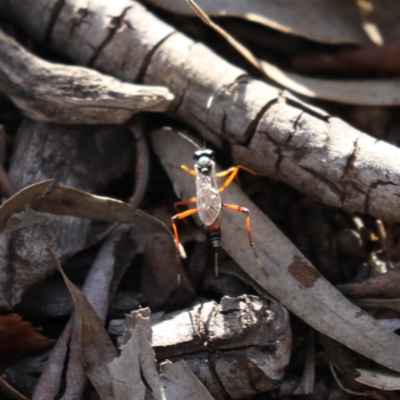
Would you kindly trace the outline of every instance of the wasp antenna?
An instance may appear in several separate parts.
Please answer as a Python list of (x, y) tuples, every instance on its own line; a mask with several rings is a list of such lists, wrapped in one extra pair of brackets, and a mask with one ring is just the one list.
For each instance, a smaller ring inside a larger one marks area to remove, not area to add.
[(201, 150), (201, 148), (198, 144), (188, 137), (182, 133), (178, 131), (177, 134), (186, 140), (190, 143), (195, 147), (200, 150)]
[(208, 98), (207, 103), (207, 109), (206, 120), (203, 135), (203, 149), (207, 148), (206, 147), (206, 139), (208, 128), (208, 123), (211, 107), (215, 97), (218, 93), (218, 92), (224, 88), (228, 87), (232, 85), (232, 83), (228, 83), (230, 84), (226, 84), (220, 87)]
[(214, 263), (215, 272), (215, 276), (218, 277), (219, 273), (218, 266), (218, 253), (216, 250), (215, 254)]

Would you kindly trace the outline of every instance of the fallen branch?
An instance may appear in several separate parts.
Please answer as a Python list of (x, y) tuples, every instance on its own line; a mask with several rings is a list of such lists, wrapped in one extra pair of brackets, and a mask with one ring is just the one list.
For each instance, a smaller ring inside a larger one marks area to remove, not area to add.
[(160, 87), (128, 84), (86, 68), (52, 63), (47, 62), (31, 54), (24, 49), (15, 41), (0, 30), (0, 92), (4, 92), (27, 116), (40, 121), (60, 123), (79, 124), (120, 124), (125, 122), (135, 113), (142, 111), (166, 111), (172, 100), (173, 96), (166, 87)]
[(327, 204), (341, 206), (347, 210), (364, 212), (383, 219), (400, 220), (398, 197), (400, 182), (400, 166), (391, 160), (400, 159), (400, 149), (375, 139), (354, 129), (342, 121), (262, 82), (251, 79), (240, 79), (246, 73), (217, 56), (200, 43), (196, 43), (156, 18), (137, 2), (125, 0), (114, 2), (95, 0), (83, 9), (79, 1), (72, 0), (57, 9), (59, 2), (52, 0), (35, 1), (31, 0), (11, 2), (0, 0), (0, 9), (35, 37), (48, 43), (78, 63), (95, 67), (125, 80), (168, 86), (176, 97), (169, 110), (198, 129), (202, 129), (205, 122), (207, 98), (223, 85), (233, 85), (219, 93), (212, 108), (209, 123), (211, 140), (218, 145), (224, 138), (231, 143), (233, 156), (237, 162), (292, 185), (299, 190)]

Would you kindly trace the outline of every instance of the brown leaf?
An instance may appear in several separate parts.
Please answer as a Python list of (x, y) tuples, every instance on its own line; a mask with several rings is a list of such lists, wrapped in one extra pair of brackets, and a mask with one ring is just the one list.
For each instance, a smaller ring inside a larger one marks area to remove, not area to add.
[(52, 192), (32, 203), (32, 208), (37, 211), (58, 215), (66, 215), (96, 220), (133, 224), (149, 231), (163, 231), (170, 234), (172, 240), (172, 235), (169, 229), (158, 220), (148, 215), (140, 210), (136, 210), (130, 205), (122, 201), (111, 198), (101, 196), (97, 196), (86, 192), (61, 185), (58, 185)]
[(378, 47), (372, 46), (361, 48), (346, 49), (333, 53), (328, 54), (320, 53), (312, 53), (295, 56), (291, 61), (292, 65), (296, 70), (308, 72), (391, 72), (395, 73), (400, 71), (400, 43), (395, 43)]
[(378, 389), (385, 390), (389, 391), (400, 390), (400, 375), (392, 372), (391, 371), (363, 369), (357, 369), (357, 371), (360, 375), (355, 378), (356, 381), (365, 385), (373, 387)]
[(62, 276), (72, 296), (80, 322), (80, 342), (82, 357), (88, 376), (100, 397), (105, 400), (109, 400), (113, 398), (112, 380), (106, 364), (112, 361), (117, 355), (117, 351), (111, 341), (105, 329), (102, 321), (81, 291), (71, 282), (65, 274), (58, 259), (49, 246), (46, 247), (53, 261), (56, 268)]
[(24, 206), (30, 204), (35, 211), (58, 215), (65, 215), (111, 222), (128, 223), (140, 226), (147, 231), (153, 231), (160, 232), (160, 230), (170, 235), (172, 241), (172, 235), (170, 231), (166, 226), (156, 219), (139, 210), (135, 210), (132, 206), (119, 200), (102, 196), (98, 196), (76, 189), (61, 185), (46, 193), (46, 191), (55, 180), (48, 180), (27, 187), (16, 194), (5, 202), (0, 208), (0, 230), (5, 228), (8, 220), (12, 214), (20, 209)]
[[(322, 0), (309, 0), (306, 6), (294, 0), (284, 2), (277, 0), (270, 1), (256, 0), (243, 1), (239, 0), (201, 0), (200, 4), (203, 10), (211, 16), (226, 17), (238, 17), (262, 24), (286, 33), (296, 35), (320, 42), (331, 43), (349, 43), (368, 44), (370, 40), (363, 30), (360, 21), (359, 12), (354, 2), (350, 2), (346, 0), (338, 0), (333, 3)], [(184, 1), (176, 0), (147, 0), (147, 2), (172, 12), (189, 15), (194, 15)], [(329, 14), (329, 20), (326, 19)]]
[(348, 104), (362, 105), (367, 106), (377, 106), (400, 105), (400, 97), (398, 94), (400, 90), (400, 79), (396, 78), (383, 80), (340, 80), (318, 79), (287, 72), (268, 62), (256, 58), (251, 51), (244, 46), (225, 30), (210, 20), (201, 8), (192, 0), (188, 0), (189, 3), (203, 21), (205, 23), (216, 31), (250, 63), (261, 71), (268, 77), (280, 85), (286, 88), (304, 96)]
[(353, 299), (353, 302), (359, 306), (360, 307), (379, 307), (388, 308), (400, 312), (400, 299), (382, 299), (365, 298), (361, 299)]
[(15, 314), (11, 314), (6, 316), (0, 316), (0, 361), (2, 362), (8, 359), (18, 353), (26, 351), (35, 351), (43, 349), (53, 344), (54, 341), (43, 336), (39, 333), (37, 329), (33, 328), (30, 323), (22, 320), (21, 316)]

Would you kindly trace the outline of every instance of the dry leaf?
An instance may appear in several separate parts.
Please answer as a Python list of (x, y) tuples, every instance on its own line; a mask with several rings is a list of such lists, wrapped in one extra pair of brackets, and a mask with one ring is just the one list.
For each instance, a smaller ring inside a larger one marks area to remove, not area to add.
[[(348, 300), (327, 281), (319, 273), (299, 251), (275, 226), (234, 184), (222, 193), (222, 201), (231, 204), (237, 204), (249, 209), (252, 217), (252, 226), (253, 236), (262, 267), (258, 266), (248, 242), (244, 217), (235, 213), (223, 212), (222, 225), (222, 246), (259, 286), (272, 295), (295, 314), (317, 330), (371, 359), (391, 369), (400, 370), (399, 358), (400, 338), (383, 327), (375, 320)], [(172, 181), (177, 192), (185, 198), (193, 197), (195, 189), (194, 178), (175, 167), (184, 164), (189, 165), (193, 163), (193, 146), (173, 132), (164, 130), (153, 133), (152, 139), (155, 149)]]
[(57, 186), (52, 190), (46, 191), (55, 180), (48, 180), (27, 187), (16, 194), (5, 202), (0, 208), (0, 230), (4, 228), (12, 214), (20, 209), (24, 206), (30, 204), (35, 211), (58, 215), (65, 215), (111, 222), (128, 223), (140, 226), (146, 231), (163, 232), (169, 234), (172, 240), (172, 235), (170, 231), (166, 226), (156, 219), (139, 210), (135, 210), (132, 206), (119, 200), (102, 196), (98, 196), (76, 189), (61, 185)]
[(389, 391), (400, 390), (400, 375), (389, 371), (378, 370), (360, 369), (356, 370), (360, 375), (354, 379), (360, 383), (379, 389)]
[(83, 362), (88, 376), (100, 397), (105, 400), (109, 400), (113, 398), (112, 378), (106, 366), (106, 364), (112, 361), (117, 355), (117, 351), (111, 341), (105, 329), (102, 321), (81, 291), (71, 282), (65, 274), (58, 259), (49, 246), (46, 247), (53, 261), (56, 268), (62, 276), (72, 296), (79, 319), (80, 323), (80, 343)]
[(367, 106), (381, 106), (400, 105), (400, 79), (396, 78), (386, 79), (350, 80), (321, 79), (308, 77), (297, 74), (286, 72), (267, 62), (261, 61), (262, 71), (272, 80), (286, 88), (304, 96), (342, 103)]
[(0, 316), (0, 361), (3, 362), (7, 360), (17, 353), (28, 351), (35, 351), (43, 349), (53, 344), (55, 341), (42, 336), (37, 329), (32, 328), (31, 324), (22, 320), (21, 316), (14, 314), (4, 316)]
[(353, 299), (354, 303), (361, 307), (382, 307), (391, 309), (400, 312), (400, 299), (372, 299), (364, 298), (362, 299)]
[[(371, 42), (362, 28), (358, 9), (355, 3), (344, 0), (337, 0), (333, 3), (323, 0), (309, 0), (306, 5), (295, 0), (284, 1), (274, 0), (265, 1), (261, 0), (199, 0), (199, 4), (204, 11), (211, 16), (232, 17), (239, 17), (268, 26), (285, 33), (296, 35), (320, 42), (331, 43), (350, 43), (365, 44)], [(182, 0), (147, 0), (147, 2), (172, 12), (188, 15), (193, 15), (189, 7)]]
[[(382, 0), (374, 3), (368, 15), (361, 13), (356, 1), (338, 0), (332, 2), (321, 0), (308, 0), (306, 4), (293, 0), (282, 1), (278, 0), (249, 0), (245, 1), (237, 0), (202, 0), (198, 3), (204, 11), (211, 16), (226, 17), (237, 17), (262, 24), (285, 33), (303, 37), (319, 42), (335, 44), (351, 43), (356, 44), (365, 44), (397, 41), (399, 32), (398, 19), (400, 9), (398, 4), (390, 0)], [(189, 7), (187, 7), (184, 1), (176, 0), (145, 0), (149, 3), (155, 5), (171, 12), (187, 15), (193, 15)]]
[(291, 64), (297, 71), (314, 72), (387, 72), (399, 73), (400, 69), (400, 43), (395, 43), (378, 47), (374, 46), (370, 46), (362, 48), (354, 48), (338, 51), (334, 53), (309, 53), (296, 56), (291, 59)]
[(383, 80), (340, 80), (318, 79), (287, 72), (266, 61), (257, 59), (250, 51), (226, 31), (210, 20), (201, 8), (192, 0), (188, 0), (189, 3), (203, 21), (216, 31), (246, 59), (254, 66), (275, 82), (284, 87), (297, 93), (308, 97), (315, 98), (348, 104), (362, 105), (367, 106), (377, 106), (400, 105), (400, 79), (396, 78)]

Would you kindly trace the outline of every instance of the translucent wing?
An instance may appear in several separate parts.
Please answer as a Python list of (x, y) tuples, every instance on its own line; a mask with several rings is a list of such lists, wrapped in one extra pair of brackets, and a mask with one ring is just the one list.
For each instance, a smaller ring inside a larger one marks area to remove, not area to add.
[(221, 201), (215, 176), (215, 172), (214, 169), (208, 177), (200, 173), (197, 173), (196, 178), (197, 200), (198, 214), (201, 220), (205, 226), (210, 226), (217, 218), (221, 212)]

